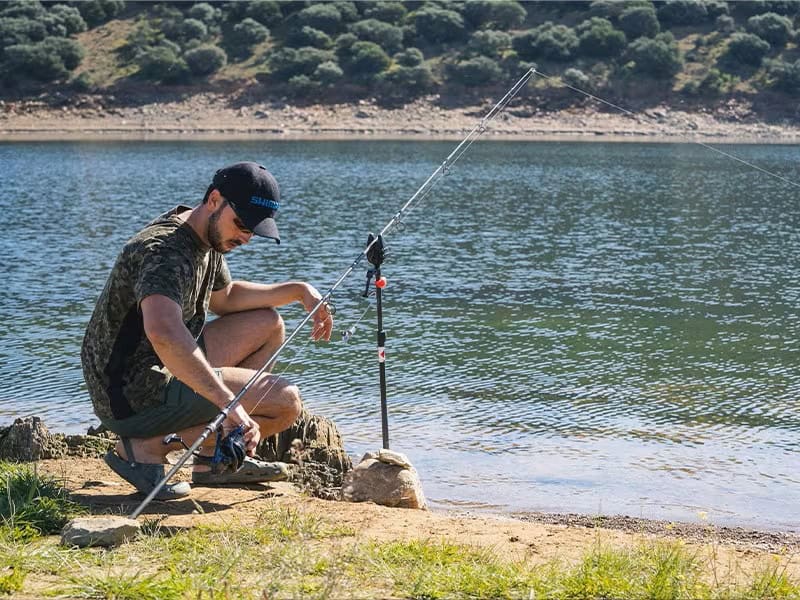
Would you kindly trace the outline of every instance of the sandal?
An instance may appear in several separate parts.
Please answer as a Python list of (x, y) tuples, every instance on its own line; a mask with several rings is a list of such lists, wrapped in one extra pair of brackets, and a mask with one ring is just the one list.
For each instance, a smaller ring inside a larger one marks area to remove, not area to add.
[[(163, 464), (138, 463), (135, 460), (129, 438), (121, 438), (129, 460), (122, 460), (112, 447), (104, 457), (104, 461), (113, 471), (143, 494), (148, 495), (165, 476), (165, 468)], [(154, 498), (158, 500), (170, 500), (187, 496), (191, 490), (190, 485), (186, 482), (168, 483), (161, 488)]]
[[(267, 462), (245, 457), (241, 468), (236, 472), (228, 471), (216, 474), (210, 471), (192, 472), (192, 483), (206, 485), (241, 484), (281, 481), (288, 479), (288, 469), (286, 464), (281, 462)], [(212, 458), (198, 455), (194, 459), (194, 465), (211, 465)]]

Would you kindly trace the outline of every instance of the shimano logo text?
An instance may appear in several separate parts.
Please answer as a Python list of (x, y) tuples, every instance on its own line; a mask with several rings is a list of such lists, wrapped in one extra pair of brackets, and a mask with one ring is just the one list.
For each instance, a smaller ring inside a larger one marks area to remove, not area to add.
[(256, 196), (252, 196), (249, 203), (256, 205), (277, 210), (279, 207), (279, 203), (273, 200), (260, 197)]

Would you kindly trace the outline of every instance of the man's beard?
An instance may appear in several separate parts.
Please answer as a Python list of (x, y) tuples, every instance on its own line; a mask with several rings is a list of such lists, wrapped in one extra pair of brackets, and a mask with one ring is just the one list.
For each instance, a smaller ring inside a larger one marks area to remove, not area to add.
[(217, 210), (213, 212), (209, 218), (207, 230), (207, 237), (211, 248), (220, 253), (227, 253), (231, 248), (226, 249), (219, 228), (218, 222), (225, 205), (224, 203)]

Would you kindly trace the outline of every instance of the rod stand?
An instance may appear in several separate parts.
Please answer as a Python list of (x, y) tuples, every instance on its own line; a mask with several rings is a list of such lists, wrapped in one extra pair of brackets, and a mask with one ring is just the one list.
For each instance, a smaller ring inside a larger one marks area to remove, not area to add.
[(386, 250), (381, 233), (376, 238), (371, 232), (368, 236), (368, 249), (366, 256), (371, 268), (367, 272), (367, 279), (364, 297), (370, 294), (370, 285), (374, 277), (377, 314), (377, 339), (380, 385), (382, 440), (384, 449), (389, 450), (388, 416), (385, 363), (385, 349), (386, 335), (383, 326), (382, 301), (382, 291), (386, 284), (386, 280), (381, 276), (381, 267), (386, 257)]

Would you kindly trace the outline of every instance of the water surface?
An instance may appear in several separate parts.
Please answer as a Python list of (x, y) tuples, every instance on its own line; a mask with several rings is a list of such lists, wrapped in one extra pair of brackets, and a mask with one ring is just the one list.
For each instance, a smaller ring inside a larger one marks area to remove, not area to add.
[[(542, 510), (697, 520), (701, 510), (715, 523), (796, 529), (800, 490), (796, 451), (800, 432), (800, 319), (800, 206), (797, 189), (696, 145), (483, 142), (477, 143), (430, 197), (409, 215), (405, 229), (388, 238), (386, 314), (391, 446), (413, 459), (433, 505), (509, 511)], [(359, 252), (369, 232), (380, 228), (454, 147), (446, 142), (236, 142), (205, 143), (0, 143), (3, 296), (0, 300), (0, 426), (22, 415), (39, 414), (54, 431), (82, 432), (95, 422), (80, 372), (79, 349), (83, 330), (121, 244), (149, 220), (177, 203), (197, 204), (215, 168), (243, 159), (266, 163), (282, 184), (285, 206), (279, 216), (282, 245), (258, 240), (228, 256), (234, 277), (267, 282), (303, 278), (326, 290)], [(300, 384), (309, 409), (335, 419), (354, 458), (381, 443), (373, 310), (369, 309), (350, 343), (294, 344), (282, 358), (288, 377)], [(794, 181), (800, 181), (800, 150), (783, 146), (725, 146), (725, 150)], [(361, 298), (365, 273), (361, 269), (335, 294), (339, 330), (353, 325), (371, 304)], [(303, 315), (298, 305), (282, 311), (289, 327)]]

